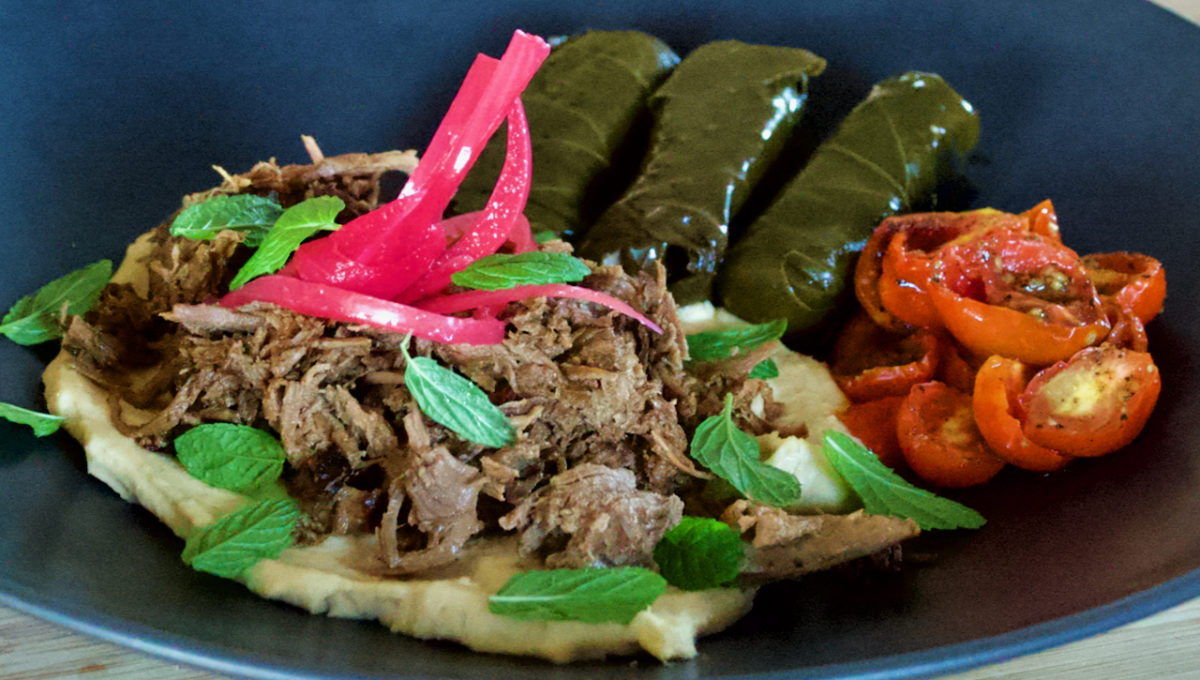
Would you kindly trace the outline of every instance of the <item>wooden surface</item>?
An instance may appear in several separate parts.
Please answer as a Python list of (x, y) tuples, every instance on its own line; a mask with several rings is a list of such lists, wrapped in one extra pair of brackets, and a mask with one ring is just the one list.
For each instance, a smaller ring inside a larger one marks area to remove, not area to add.
[[(1200, 598), (1109, 632), (1057, 648), (944, 678), (950, 680), (1125, 680), (1131, 678), (1152, 678), (1156, 680), (1192, 680), (1200, 677)], [(81, 634), (0, 605), (0, 680), (53, 680), (70, 678), (140, 680), (221, 680), (224, 676), (178, 665)], [(1200, 0), (1157, 0), (1161, 4), (1196, 23), (1200, 23)]]

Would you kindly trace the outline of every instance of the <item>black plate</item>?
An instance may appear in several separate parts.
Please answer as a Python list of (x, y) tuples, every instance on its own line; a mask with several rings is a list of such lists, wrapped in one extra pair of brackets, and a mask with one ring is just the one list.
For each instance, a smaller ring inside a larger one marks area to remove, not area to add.
[[(331, 620), (258, 599), (235, 584), (190, 571), (177, 559), (181, 544), (150, 517), (83, 474), (80, 448), (64, 436), (38, 441), (23, 427), (0, 424), (0, 601), (139, 648), (226, 672), (366, 677), (794, 677), (915, 677), (962, 669), (1080, 638), (1200, 595), (1200, 374), (1200, 267), (1200, 111), (1194, 91), (1200, 67), (1200, 29), (1149, 4), (1127, 2), (758, 3), (611, 1), (573, 5), (561, 2), (315, 3), (197, 3), (171, 8), (158, 3), (21, 3), (7, 7), (0, 22), (0, 120), (5, 121), (0, 157), (4, 247), (0, 256), (1, 305), (54, 277), (102, 257), (119, 258), (124, 244), (174, 210), (181, 195), (216, 184), (212, 163), (240, 172), (262, 157), (301, 162), (300, 133), (314, 134), (328, 153), (424, 145), (476, 50), (498, 55), (514, 27), (549, 35), (590, 28), (635, 27), (657, 34), (681, 52), (718, 37), (804, 46), (830, 59), (831, 68), (813, 87), (818, 120), (834, 120), (877, 79), (913, 68), (940, 72), (982, 111), (983, 138), (969, 170), (981, 204), (1019, 211), (1048, 196), (1058, 207), (1066, 240), (1082, 252), (1131, 249), (1155, 254), (1167, 264), (1171, 289), (1166, 314), (1149, 329), (1166, 380), (1158, 411), (1140, 440), (1118, 455), (1078, 463), (1050, 478), (1008, 471), (983, 489), (960, 495), (991, 520), (980, 532), (938, 537), (901, 576), (851, 588), (823, 581), (774, 587), (748, 619), (704, 644), (698, 660), (664, 667), (647, 660), (552, 668), (537, 662), (469, 653), (453, 645), (423, 643), (390, 634), (373, 624)], [(38, 377), (46, 354), (0, 342), (0, 401), (37, 405)]]

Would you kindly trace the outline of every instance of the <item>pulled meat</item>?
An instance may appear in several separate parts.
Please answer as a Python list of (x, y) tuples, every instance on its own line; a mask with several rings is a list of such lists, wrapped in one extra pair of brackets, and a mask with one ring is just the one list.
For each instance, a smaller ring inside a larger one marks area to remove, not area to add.
[(561, 546), (546, 557), (546, 564), (551, 567), (574, 568), (592, 566), (650, 565), (654, 547), (667, 529), (678, 523), (682, 515), (683, 503), (678, 497), (638, 490), (634, 474), (626, 468), (616, 469), (591, 463), (584, 463), (555, 476), (536, 493), (528, 497), (500, 521), (502, 528), (521, 530), (520, 550), (522, 555), (534, 554), (545, 546)]
[(727, 508), (720, 519), (749, 537), (751, 546), (747, 551), (747, 566), (743, 571), (743, 578), (752, 581), (766, 581), (796, 578), (804, 574), (828, 569), (834, 566), (890, 550), (904, 540), (917, 535), (920, 531), (913, 520), (877, 515), (868, 515), (860, 510), (848, 515), (791, 515), (780, 509), (739, 499)]
[[(593, 266), (581, 285), (610, 294), (640, 310), (664, 330), (659, 335), (615, 311), (575, 299), (533, 298), (510, 303), (500, 316), (509, 326), (505, 342), (489, 346), (439, 345), (381, 330), (306, 316), (258, 302), (232, 310), (210, 304), (248, 255), (239, 235), (224, 231), (208, 242), (174, 238), (163, 224), (152, 233), (146, 287), (110, 283), (94, 311), (70, 319), (63, 343), (79, 371), (109, 390), (111, 417), (118, 428), (148, 449), (167, 451), (185, 428), (208, 422), (240, 423), (277, 432), (288, 457), (283, 480), (306, 514), (301, 539), (315, 541), (328, 534), (375, 534), (379, 552), (356, 566), (384, 576), (413, 574), (452, 563), (472, 537), (488, 532), (517, 531), (522, 555), (542, 557), (552, 567), (651, 565), (653, 547), (683, 513), (682, 495), (692, 495), (710, 475), (696, 469), (687, 453), (688, 433), (704, 418), (722, 411), (724, 393), (734, 394), (734, 418), (754, 434), (770, 430), (781, 411), (765, 382), (745, 376), (761, 354), (752, 352), (728, 362), (686, 367), (687, 346), (661, 268), (631, 276), (618, 267)], [(792, 574), (822, 567), (828, 560), (813, 553), (833, 550), (839, 559), (906, 532), (886, 518), (797, 518), (761, 507), (741, 506), (726, 520), (754, 536), (754, 563), (760, 575)], [(243, 175), (227, 175), (223, 186), (188, 198), (190, 203), (218, 193), (276, 194), (284, 208), (313, 195), (338, 195), (348, 202), (342, 221), (376, 207), (384, 173), (412, 167), (410, 154), (325, 156), (308, 140), (314, 163), (295, 167), (262, 162)], [(436, 358), (482, 387), (515, 427), (515, 438), (499, 450), (473, 444), (423, 415), (405, 385), (406, 354)], [(866, 528), (881, 540), (845, 546), (832, 540), (842, 525)], [(570, 246), (552, 241), (546, 248), (570, 253)]]

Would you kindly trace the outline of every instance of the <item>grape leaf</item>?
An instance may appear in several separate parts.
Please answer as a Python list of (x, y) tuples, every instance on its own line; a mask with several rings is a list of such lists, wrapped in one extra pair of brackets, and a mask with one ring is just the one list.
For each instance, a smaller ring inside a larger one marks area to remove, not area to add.
[(739, 574), (744, 555), (744, 545), (738, 532), (728, 525), (715, 519), (685, 516), (677, 525), (666, 532), (654, 548), (653, 558), (663, 576), (669, 584), (684, 590), (700, 590), (718, 587), (731, 582)]
[(922, 530), (939, 529), (978, 528), (987, 522), (980, 514), (964, 505), (912, 485), (878, 460), (872, 452), (843, 433), (831, 430), (824, 434), (824, 450), (827, 460), (860, 497), (867, 513), (914, 519)]
[(32, 345), (61, 337), (63, 330), (59, 321), (64, 305), (68, 314), (83, 314), (95, 304), (112, 274), (112, 262), (105, 259), (82, 268), (48, 283), (33, 294), (19, 299), (0, 321), (0, 333), (21, 345)]
[(650, 606), (666, 589), (667, 583), (663, 577), (643, 567), (620, 567), (610, 568), (590, 567), (579, 569), (562, 569), (524, 572), (510, 578), (495, 595), (489, 596), (489, 610), (494, 614), (525, 620), (603, 622), (629, 623), (636, 614)]
[(286, 456), (283, 446), (273, 434), (252, 427), (228, 423), (209, 423), (193, 427), (177, 438), (174, 443), (178, 459), (192, 476), (213, 486), (236, 491), (252, 488), (277, 479), (281, 473)]

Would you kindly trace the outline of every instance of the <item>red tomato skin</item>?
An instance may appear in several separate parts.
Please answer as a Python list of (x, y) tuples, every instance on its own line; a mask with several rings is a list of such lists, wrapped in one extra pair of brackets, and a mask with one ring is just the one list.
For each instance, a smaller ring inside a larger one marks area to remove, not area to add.
[(1072, 456), (1085, 457), (1101, 456), (1127, 446), (1140, 434), (1156, 404), (1161, 388), (1161, 376), (1150, 354), (1108, 344), (1083, 350), (1067, 361), (1061, 361), (1036, 374), (1019, 398), (1023, 431), (1033, 442)]
[(931, 381), (914, 386), (902, 403), (897, 414), (897, 435), (903, 455), (910, 468), (922, 479), (937, 486), (951, 488), (962, 488), (981, 484), (991, 479), (1005, 466), (1005, 462), (990, 452), (980, 433), (973, 417), (970, 396), (941, 382)]
[[(866, 315), (857, 315), (844, 326), (835, 343), (831, 368), (835, 381), (852, 402), (866, 402), (890, 396), (905, 396), (914, 384), (932, 379), (939, 363), (941, 346), (937, 338), (931, 331), (921, 329), (902, 335), (878, 326)], [(902, 363), (894, 363), (898, 356), (903, 356)]]
[(1161, 311), (1165, 300), (1167, 288), (1165, 270), (1158, 259), (1138, 253), (1115, 252), (1085, 255), (1083, 261), (1102, 296), (1115, 302), (1126, 313), (1134, 316), (1143, 324), (1150, 323)]
[(904, 396), (894, 396), (854, 404), (838, 415), (839, 419), (853, 435), (857, 437), (887, 466), (896, 468), (904, 463), (897, 436), (896, 418)]
[(997, 456), (1016, 467), (1037, 472), (1047, 472), (1062, 469), (1071, 459), (1051, 449), (1033, 443), (1024, 433), (1020, 421), (1014, 414), (1019, 396), (1028, 381), (1026, 366), (1018, 361), (996, 355), (986, 359), (976, 375), (972, 397), (972, 403), (975, 420), (981, 434), (991, 449)]

